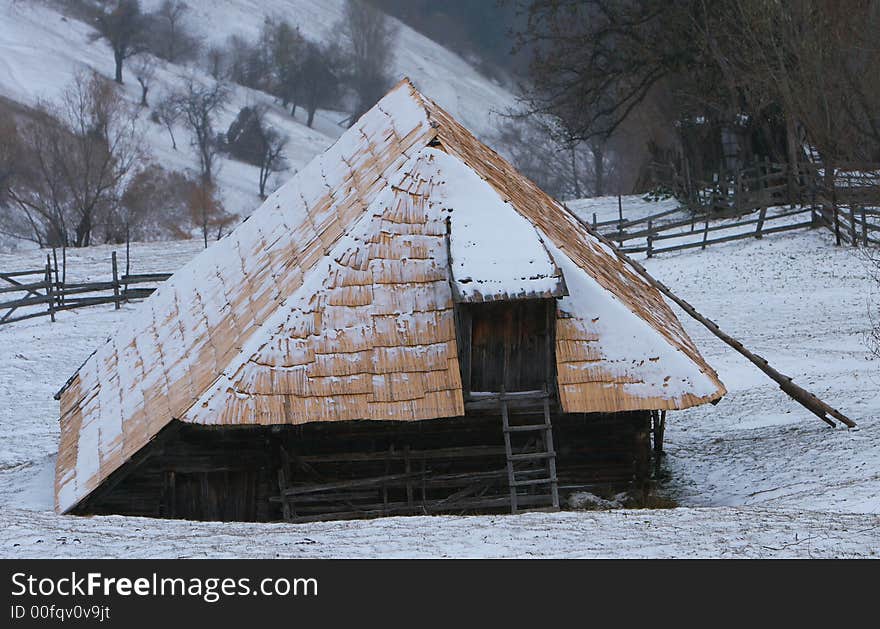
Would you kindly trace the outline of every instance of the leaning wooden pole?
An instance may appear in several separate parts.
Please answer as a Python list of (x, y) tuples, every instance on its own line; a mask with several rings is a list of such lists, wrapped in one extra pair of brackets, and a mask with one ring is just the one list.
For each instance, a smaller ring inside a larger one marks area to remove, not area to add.
[(779, 385), (780, 389), (832, 427), (836, 425), (831, 418), (836, 419), (848, 427), (855, 427), (856, 423), (808, 391), (793, 382), (792, 378), (771, 367), (766, 359), (750, 351), (740, 342), (726, 333), (714, 322), (701, 314), (689, 303), (675, 294), (666, 285), (652, 277), (643, 266), (622, 252), (609, 240), (594, 230), (591, 225), (581, 219), (569, 209), (569, 213), (582, 225), (601, 241), (612, 249), (623, 260), (631, 265), (646, 281), (679, 306), (689, 315), (710, 330), (713, 334), (746, 358)]

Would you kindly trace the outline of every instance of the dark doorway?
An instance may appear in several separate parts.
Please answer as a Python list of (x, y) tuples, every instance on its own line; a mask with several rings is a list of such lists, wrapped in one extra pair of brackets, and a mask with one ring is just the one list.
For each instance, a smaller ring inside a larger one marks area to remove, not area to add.
[(468, 392), (517, 391), (539, 390), (551, 387), (553, 376), (553, 334), (556, 303), (554, 299), (527, 299), (512, 301), (459, 305), (459, 331), (463, 382)]

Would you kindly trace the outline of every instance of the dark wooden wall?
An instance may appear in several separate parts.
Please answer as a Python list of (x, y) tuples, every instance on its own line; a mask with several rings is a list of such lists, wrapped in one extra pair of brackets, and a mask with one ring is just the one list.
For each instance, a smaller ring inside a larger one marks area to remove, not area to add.
[[(176, 422), (108, 480), (76, 512), (80, 514), (117, 514), (202, 520), (239, 521), (270, 521), (282, 519), (278, 474), (283, 459), (296, 461), (288, 470), (291, 487), (397, 474), (426, 472), (430, 481), (410, 480), (388, 483), (377, 499), (395, 507), (387, 513), (451, 512), (455, 513), (490, 512), (494, 509), (420, 509), (421, 502), (436, 504), (479, 478), (487, 479), (481, 497), (499, 496), (497, 512), (505, 512), (506, 480), (504, 473), (505, 459), (500, 417), (482, 415), (415, 422), (339, 422), (273, 427), (221, 427), (186, 425)], [(568, 492), (585, 489), (599, 492), (627, 489), (646, 481), (650, 469), (649, 412), (579, 415), (555, 413), (552, 418), (562, 499)], [(335, 515), (331, 507), (305, 506), (303, 513), (316, 519)], [(526, 421), (525, 415), (513, 413), (511, 423)]]
[(553, 335), (556, 301), (552, 299), (525, 299), (521, 300), (489, 303), (457, 305), (459, 334), (460, 360), (464, 385), (468, 391), (481, 392), (538, 390), (553, 384)]

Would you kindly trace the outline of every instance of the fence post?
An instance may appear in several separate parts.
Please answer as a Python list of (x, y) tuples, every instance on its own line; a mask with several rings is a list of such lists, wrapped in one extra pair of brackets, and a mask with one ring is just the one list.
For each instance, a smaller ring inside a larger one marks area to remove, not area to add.
[(653, 238), (652, 221), (650, 218), (647, 223), (647, 229), (648, 233), (647, 236), (647, 257), (652, 259), (653, 253)]
[(839, 216), (839, 211), (836, 202), (833, 201), (832, 204), (833, 216), (833, 220), (835, 236), (835, 245), (840, 247), (841, 241), (840, 223)]
[(691, 205), (693, 204), (693, 200), (694, 194), (692, 182), (691, 177), (689, 161), (685, 155), (684, 161), (685, 173), (685, 177), (686, 195), (688, 200), (688, 204)]
[(735, 178), (734, 199), (734, 206), (737, 213), (741, 213), (742, 195), (742, 170), (741, 168), (737, 170)]
[(48, 253), (47, 255), (47, 261), (45, 269), (45, 286), (48, 305), (51, 322), (55, 322), (55, 317), (54, 298), (52, 288), (51, 261)]
[(755, 235), (756, 239), (762, 239), (762, 231), (764, 222), (766, 217), (767, 207), (761, 207), (759, 213), (756, 229)]
[[(52, 254), (54, 267), (55, 289), (61, 290), (60, 282), (59, 277), (59, 271), (57, 255), (57, 250), (53, 245)], [(56, 297), (59, 306), (63, 305), (60, 298)]]
[(808, 174), (809, 178), (809, 188), (811, 208), (811, 228), (819, 227), (819, 216), (817, 212), (817, 202), (818, 194), (817, 190), (818, 186), (818, 172), (811, 172)]
[(854, 247), (858, 247), (858, 238), (856, 225), (855, 210), (855, 205), (850, 203), (849, 213), (851, 242)]
[(708, 234), (709, 226), (709, 216), (707, 212), (706, 216), (701, 249), (705, 250), (707, 243)]
[(862, 232), (863, 244), (867, 247), (869, 243), (868, 236), (868, 228), (865, 208), (863, 206), (861, 210)]
[(111, 253), (113, 281), (114, 301), (116, 311), (120, 309), (120, 297), (119, 288), (118, 271), (116, 250)]
[(593, 228), (594, 232), (598, 232), (598, 227), (597, 214), (595, 211), (593, 214)]

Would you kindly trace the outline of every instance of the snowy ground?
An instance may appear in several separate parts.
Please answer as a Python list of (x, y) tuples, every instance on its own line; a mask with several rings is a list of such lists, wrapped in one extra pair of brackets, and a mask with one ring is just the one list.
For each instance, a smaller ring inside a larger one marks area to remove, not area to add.
[[(742, 241), (646, 260), (649, 270), (772, 364), (860, 423), (858, 430), (831, 429), (788, 398), (748, 362), (679, 312), (684, 324), (730, 391), (720, 404), (669, 414), (667, 434), (669, 480), (661, 487), (683, 506), (672, 510), (628, 510), (506, 516), (389, 518), (371, 521), (285, 525), (218, 524), (109, 517), (60, 517), (51, 512), (53, 455), (57, 448), (57, 404), (51, 396), (115, 324), (122, 324), (134, 305), (117, 312), (111, 306), (61, 313), (56, 325), (43, 318), (0, 327), (0, 533), (0, 557), (108, 556), (459, 557), (716, 557), (872, 557), (880, 550), (880, 366), (865, 349), (863, 336), (868, 327), (868, 306), (873, 290), (865, 264), (848, 248), (835, 248), (825, 231), (780, 234), (760, 241)], [(199, 242), (134, 246), (133, 271), (171, 270), (200, 249)], [(110, 248), (102, 247), (68, 257), (73, 277), (108, 277)], [(0, 269), (17, 268), (38, 262), (42, 253), (0, 256)]]
[(636, 510), (497, 516), (383, 518), (369, 521), (315, 523), (306, 525), (172, 522), (120, 517), (64, 518), (17, 509), (0, 516), (0, 557), (244, 558), (594, 558), (617, 557), (648, 558), (869, 558), (877, 556), (880, 517), (758, 508), (683, 508), (657, 511)]
[[(567, 207), (580, 217), (584, 221), (592, 224), (594, 213), (598, 222), (617, 221), (622, 213), (624, 221), (629, 221), (679, 208), (680, 204), (676, 199), (672, 198), (655, 201), (639, 195), (629, 195), (621, 197), (619, 204), (617, 196), (607, 196), (579, 199), (566, 202)], [(673, 214), (670, 219), (681, 218), (684, 214)]]

